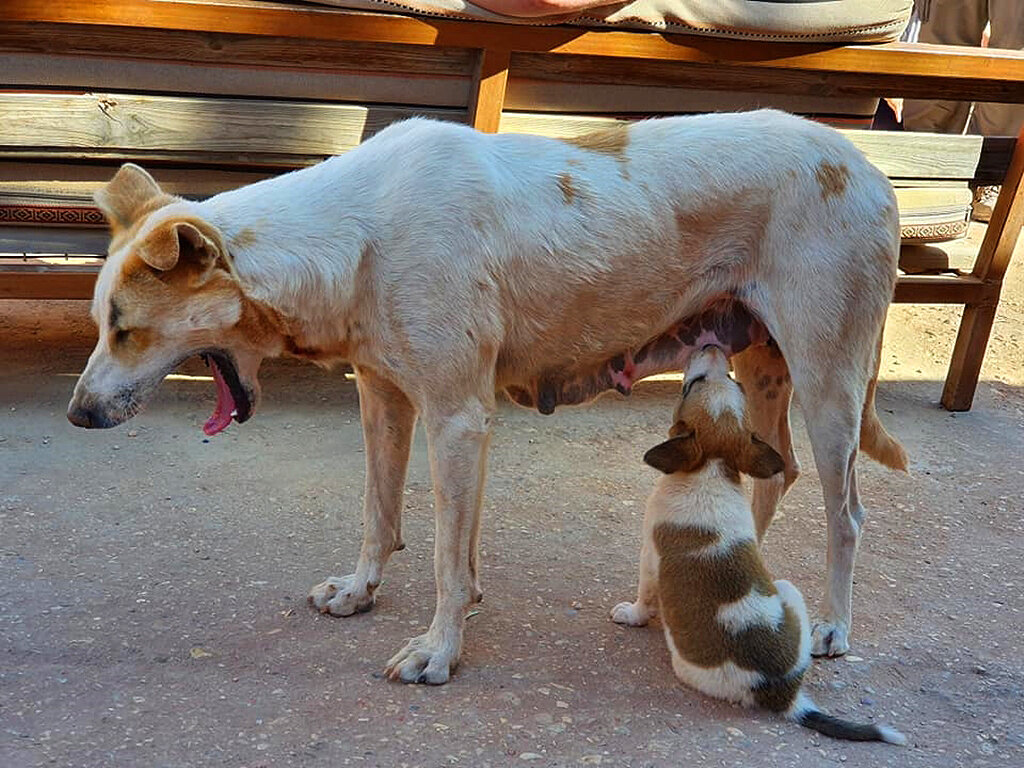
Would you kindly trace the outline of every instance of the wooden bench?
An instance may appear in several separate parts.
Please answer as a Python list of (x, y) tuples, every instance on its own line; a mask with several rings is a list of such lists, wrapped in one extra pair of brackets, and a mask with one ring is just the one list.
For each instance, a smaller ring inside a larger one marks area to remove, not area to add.
[[(9, 259), (0, 270), (0, 298), (84, 298), (90, 295), (97, 263), (66, 260), (61, 254), (102, 254), (105, 234), (89, 196), (126, 159), (146, 164), (169, 191), (202, 197), (343, 152), (392, 121), (413, 114), (467, 122), (483, 131), (523, 131), (565, 136), (586, 132), (608, 118), (549, 112), (551, 102), (599, 100), (603, 109), (630, 118), (636, 94), (741, 91), (763, 95), (944, 98), (1024, 103), (1024, 55), (1020, 52), (902, 44), (836, 45), (745, 41), (630, 31), (515, 26), (232, 0), (211, 3), (170, 0), (4, 0), (0, 40), (0, 253), (52, 254), (50, 258)], [(1009, 260), (1024, 219), (1024, 140), (852, 131), (848, 134), (894, 182), (902, 203), (930, 184), (965, 190), (967, 182), (1003, 184), (984, 242), (969, 269), (900, 275), (895, 302), (963, 304), (964, 312), (941, 402), (952, 411), (970, 408)], [(903, 222), (907, 242), (930, 235), (911, 219)]]

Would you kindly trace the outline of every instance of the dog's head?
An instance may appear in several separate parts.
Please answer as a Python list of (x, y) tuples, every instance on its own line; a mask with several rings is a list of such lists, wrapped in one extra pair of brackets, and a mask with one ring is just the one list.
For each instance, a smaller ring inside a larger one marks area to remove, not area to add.
[(681, 397), (676, 407), (669, 440), (650, 449), (644, 456), (645, 463), (667, 474), (699, 471), (709, 460), (720, 459), (733, 470), (760, 478), (770, 477), (784, 469), (784, 460), (771, 446), (761, 440), (748, 428), (745, 413), (745, 399), (741, 386), (729, 376), (728, 358), (718, 346), (708, 345), (692, 356), (685, 374), (685, 381)]
[(96, 283), (91, 313), (99, 329), (99, 339), (69, 403), (68, 418), (75, 425), (92, 428), (115, 426), (134, 416), (165, 376), (190, 355), (203, 355), (211, 366), (217, 387), (218, 406), (203, 430), (212, 435), (226, 427), (233, 418), (242, 423), (250, 416), (258, 400), (257, 368), (263, 356), (245, 327), (253, 311), (245, 298), (220, 233), (198, 215), (195, 204), (164, 193), (150, 175), (140, 167), (128, 163), (94, 197), (110, 221), (112, 237), (107, 258)]

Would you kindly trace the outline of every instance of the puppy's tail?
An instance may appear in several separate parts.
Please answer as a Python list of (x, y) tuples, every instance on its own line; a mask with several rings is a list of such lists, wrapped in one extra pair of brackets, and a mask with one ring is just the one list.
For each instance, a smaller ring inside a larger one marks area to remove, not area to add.
[(873, 459), (889, 468), (906, 472), (908, 468), (908, 458), (905, 450), (900, 443), (887, 432), (879, 420), (875, 406), (875, 397), (881, 358), (882, 337), (880, 332), (877, 347), (874, 374), (868, 385), (863, 406), (860, 435), (860, 449)]
[(906, 744), (906, 736), (893, 728), (881, 725), (855, 723), (822, 713), (807, 695), (801, 692), (787, 716), (795, 722), (832, 738), (856, 741), (878, 741), (902, 746)]

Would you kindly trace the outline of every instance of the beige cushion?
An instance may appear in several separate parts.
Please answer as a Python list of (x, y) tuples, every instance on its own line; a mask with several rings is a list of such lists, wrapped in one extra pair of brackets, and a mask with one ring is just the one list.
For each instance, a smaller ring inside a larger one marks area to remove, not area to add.
[(401, 0), (397, 2), (382, 0), (313, 0), (318, 4), (354, 9), (450, 17), (530, 25), (568, 24), (590, 27), (612, 27), (652, 30), (730, 38), (814, 42), (874, 42), (898, 40), (907, 25), (913, 6), (913, 0), (636, 0), (599, 7), (573, 14), (539, 18), (516, 18), (492, 13), (463, 0)]

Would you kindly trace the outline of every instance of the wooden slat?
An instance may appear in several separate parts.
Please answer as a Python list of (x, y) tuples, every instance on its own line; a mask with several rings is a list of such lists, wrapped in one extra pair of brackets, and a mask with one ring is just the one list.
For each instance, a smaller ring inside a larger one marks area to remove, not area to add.
[[(883, 173), (892, 178), (958, 179), (964, 180), (973, 178), (981, 155), (982, 137), (935, 134), (854, 130), (841, 130), (842, 134), (852, 141)], [(502, 117), (501, 132), (530, 133), (563, 138), (580, 135), (620, 121), (612, 118), (505, 112)]]
[[(5, 161), (0, 160), (0, 199), (34, 196), (44, 200), (65, 199), (71, 201), (91, 201), (93, 192), (112, 178), (119, 166), (119, 162), (103, 164)], [(166, 192), (193, 198), (203, 198), (265, 179), (277, 174), (270, 170), (262, 172), (229, 171), (212, 168), (151, 166), (147, 168)]]
[[(50, 155), (76, 157), (126, 156), (168, 160), (187, 156), (201, 162), (235, 162), (254, 165), (295, 166), (347, 151), (392, 122), (415, 114), (463, 122), (467, 119), (461, 110), (421, 110), (314, 103), (114, 94), (0, 93), (0, 115), (6, 127), (0, 135), (0, 155)], [(982, 137), (857, 131), (842, 131), (889, 177), (969, 179), (974, 176), (982, 145)], [(562, 137), (579, 135), (616, 121), (608, 118), (521, 113), (503, 113), (499, 130)]]
[(969, 276), (939, 275), (915, 275), (911, 276), (900, 276), (897, 282), (893, 302), (900, 303), (940, 304), (965, 304), (971, 301), (984, 300), (990, 293), (989, 287), (981, 281)]
[[(627, 84), (655, 87), (686, 88), (771, 94), (784, 93), (809, 97), (854, 97), (901, 96), (911, 98), (935, 98), (937, 85), (919, 76), (930, 69), (943, 70), (938, 58), (945, 57), (952, 69), (933, 72), (933, 77), (944, 80), (943, 90), (977, 93), (964, 79), (969, 71), (956, 66), (971, 49), (901, 44), (875, 45), (857, 50), (852, 46), (820, 51), (818, 63), (835, 63), (833, 68), (791, 66), (782, 47), (802, 44), (751, 43), (753, 50), (747, 50), (747, 41), (717, 41), (705, 50), (709, 57), (689, 56), (683, 68), (678, 62), (660, 58), (631, 61), (628, 66), (606, 55), (550, 55), (518, 52), (513, 59), (513, 70), (517, 76), (539, 80), (549, 80), (613, 86)], [(975, 85), (996, 100), (1021, 101), (1020, 89), (1008, 79), (994, 86), (981, 78)], [(905, 64), (909, 55), (921, 67), (907, 69), (906, 78), (894, 77), (898, 72), (887, 71), (899, 59)], [(864, 56), (853, 70), (843, 71), (838, 61)], [(770, 54), (775, 49), (781, 54), (780, 67), (773, 67)], [(959, 75), (954, 83), (947, 79), (955, 68)], [(990, 69), (1005, 58), (987, 62)], [(872, 51), (874, 64), (866, 64)]]
[(61, 254), (102, 255), (106, 253), (109, 241), (109, 233), (103, 228), (78, 228), (31, 226), (0, 226), (0, 254), (38, 254), (42, 253)]
[(108, 94), (14, 94), (0, 94), (0, 117), (5, 128), (0, 133), (0, 154), (8, 157), (50, 155), (73, 157), (129, 156), (139, 159), (185, 159), (196, 162), (253, 165), (296, 166), (349, 150), (394, 121), (416, 115), (465, 122), (465, 113), (460, 110), (415, 110), (378, 106), (372, 107), (294, 102)]
[(803, 115), (836, 115), (869, 121), (874, 115), (878, 100), (872, 97), (852, 97), (840, 98), (812, 95), (734, 90), (712, 90), (700, 88), (699, 80), (681, 82), (678, 86), (668, 87), (622, 84), (579, 83), (529, 79), (511, 68), (504, 107), (510, 111), (627, 115), (632, 114), (644, 117), (661, 114), (700, 113), (715, 111), (739, 111), (764, 107), (771, 107)]
[(259, 67), (203, 64), (171, 61), (74, 55), (0, 53), (0, 72), (5, 90), (47, 88), (176, 94), (183, 93), (281, 99), (310, 99), (364, 103), (382, 103), (464, 108), (467, 104), (466, 77), (415, 75), (399, 72), (386, 75), (352, 70), (330, 71), (263, 66)]
[(469, 122), (477, 130), (488, 133), (494, 133), (499, 130), (502, 114), (509, 71), (510, 54), (509, 50), (488, 48), (480, 51), (469, 94)]
[(91, 299), (98, 268), (40, 268), (18, 269), (0, 264), (0, 299)]
[(353, 71), (381, 75), (440, 75), (464, 79), (471, 75), (476, 61), (474, 51), (470, 49), (355, 41), (259, 35), (232, 34), (230, 29), (196, 31), (149, 27), (141, 20), (137, 26), (107, 26), (0, 21), (0, 51), (67, 56), (117, 56), (171, 62), (212, 64), (248, 67), (270, 66), (307, 71)]
[(6, 20), (157, 28), (283, 37), (476, 48), (498, 47), (520, 52), (541, 52), (710, 64), (726, 69), (734, 66), (819, 73), (829, 79), (864, 82), (864, 88), (878, 94), (1024, 103), (1024, 52), (898, 43), (842, 46), (719, 39), (708, 37), (557, 27), (537, 27), (353, 12), (309, 7), (286, 7), (246, 2), (199, 3), (173, 0), (6, 0), (4, 11)]

